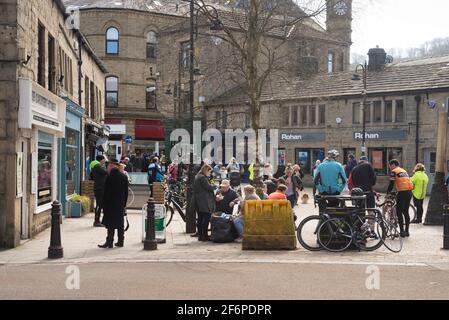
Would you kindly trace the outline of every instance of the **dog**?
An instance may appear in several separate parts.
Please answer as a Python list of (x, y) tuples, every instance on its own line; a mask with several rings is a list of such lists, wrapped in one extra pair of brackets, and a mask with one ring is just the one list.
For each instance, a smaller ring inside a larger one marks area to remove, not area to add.
[(301, 198), (302, 204), (308, 204), (308, 202), (310, 198), (308, 194), (304, 193)]

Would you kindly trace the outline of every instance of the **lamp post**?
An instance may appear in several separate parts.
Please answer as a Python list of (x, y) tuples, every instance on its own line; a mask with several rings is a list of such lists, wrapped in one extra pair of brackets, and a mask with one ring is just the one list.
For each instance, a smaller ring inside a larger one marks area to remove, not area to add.
[(357, 73), (360, 67), (362, 69), (363, 73), (363, 85), (362, 98), (363, 96), (362, 103), (362, 118), (363, 116), (362, 123), (362, 147), (361, 152), (362, 156), (366, 156), (366, 122), (365, 115), (366, 111), (367, 89), (367, 65), (366, 61), (364, 65), (360, 64), (357, 65), (355, 71), (356, 73), (352, 75), (352, 80), (356, 81), (360, 81), (360, 77)]
[(198, 15), (200, 12), (210, 17), (210, 9), (214, 12), (211, 29), (216, 31), (221, 30), (221, 23), (218, 17), (218, 13), (215, 7), (207, 4), (201, 4), (194, 0), (182, 0), (185, 2), (189, 2), (190, 6), (190, 37), (189, 60), (189, 79), (190, 88), (189, 92), (190, 122), (190, 136), (192, 149), (190, 151), (190, 157), (188, 177), (187, 199), (186, 218), (186, 233), (195, 233), (196, 229), (196, 213), (192, 205), (193, 185), (195, 177), (194, 166), (194, 160), (193, 147), (194, 143), (193, 139), (194, 131), (194, 104), (195, 76), (198, 70), (195, 70), (195, 34), (198, 35)]

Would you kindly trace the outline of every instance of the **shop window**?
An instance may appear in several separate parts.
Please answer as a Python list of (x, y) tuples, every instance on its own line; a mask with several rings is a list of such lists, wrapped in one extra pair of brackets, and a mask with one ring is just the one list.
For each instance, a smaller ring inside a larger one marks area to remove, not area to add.
[(146, 108), (149, 109), (156, 109), (156, 87), (153, 85), (149, 86), (147, 86), (146, 91)]
[(321, 125), (325, 125), (326, 119), (326, 106), (324, 105), (320, 105), (319, 108), (319, 113), (318, 124)]
[(118, 107), (118, 78), (116, 77), (107, 77), (106, 80), (106, 107)]
[(370, 161), (377, 175), (385, 176), (389, 174), (389, 161), (393, 159), (397, 159), (402, 166), (402, 148), (369, 148), (368, 151)]
[(384, 122), (389, 123), (391, 123), (393, 120), (393, 105), (392, 101), (385, 101), (385, 111)]
[(373, 122), (376, 123), (381, 123), (382, 121), (382, 102), (380, 101), (374, 101), (373, 104)]
[(404, 105), (403, 100), (396, 100), (396, 118), (395, 122), (404, 122)]
[(119, 33), (118, 29), (114, 27), (111, 27), (107, 30), (106, 35), (106, 54), (109, 55), (118, 55), (119, 53)]
[(317, 160), (323, 161), (325, 157), (324, 149), (296, 149), (296, 164), (300, 165), (301, 168), (305, 174), (310, 174)]
[(66, 161), (65, 165), (66, 187), (66, 195), (70, 196), (77, 192), (76, 187), (78, 180), (79, 168), (77, 167), (78, 163), (78, 134), (76, 131), (66, 128)]
[(348, 160), (349, 155), (352, 155), (356, 156), (356, 149), (354, 148), (345, 148), (343, 151), (344, 155), (343, 164), (346, 165), (348, 163), (349, 159)]
[(152, 31), (151, 31), (147, 33), (146, 54), (147, 59), (156, 59), (157, 41), (156, 33)]
[(358, 103), (353, 103), (353, 124), (360, 124), (360, 118), (361, 107), (360, 103), (356, 102)]
[(52, 171), (55, 169), (54, 166), (55, 165), (52, 158), (52, 154), (54, 145), (54, 136), (40, 131), (38, 133), (38, 199), (38, 206), (46, 205), (52, 202), (53, 197), (52, 180), (53, 176)]

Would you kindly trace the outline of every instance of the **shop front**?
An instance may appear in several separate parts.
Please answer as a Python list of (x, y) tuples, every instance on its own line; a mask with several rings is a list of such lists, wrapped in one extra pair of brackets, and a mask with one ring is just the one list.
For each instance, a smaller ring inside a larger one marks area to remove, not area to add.
[(66, 99), (66, 119), (65, 138), (60, 139), (60, 167), (59, 192), (59, 198), (62, 205), (64, 215), (68, 214), (66, 203), (76, 194), (80, 194), (80, 184), (82, 171), (81, 160), (81, 140), (82, 118), (84, 114), (84, 109), (79, 106), (69, 99)]
[(124, 144), (125, 140), (127, 131), (126, 132), (127, 126), (124, 124), (110, 124), (108, 121), (106, 125), (110, 128), (110, 136), (108, 146), (108, 150), (106, 154), (108, 158), (115, 158), (119, 160), (124, 156), (128, 156), (129, 144), (127, 149)]
[[(317, 159), (321, 161), (325, 159), (325, 152), (326, 132), (311, 132), (295, 131), (289, 130), (291, 131), (280, 131), (279, 144), (281, 148), (279, 151), (279, 157), (283, 159), (283, 161), (294, 163), (300, 165), (304, 174), (310, 174)], [(286, 152), (288, 156), (286, 160)]]
[[(23, 149), (22, 160), (22, 166), (31, 168), (31, 176), (24, 174), (21, 183), (24, 189), (22, 193), (23, 200), (27, 204), (22, 206), (22, 224), (28, 221), (27, 231), (31, 231), (36, 216), (49, 211), (53, 201), (58, 199), (59, 171), (60, 161), (58, 161), (60, 148), (59, 139), (64, 138), (66, 117), (65, 108), (65, 101), (29, 79), (19, 79), (20, 92), (19, 115), (18, 120), (19, 128), (31, 134), (22, 137), (22, 143), (30, 146)], [(27, 188), (30, 184), (31, 194), (28, 194)], [(29, 216), (29, 212), (34, 213), (33, 217)], [(49, 218), (47, 216), (46, 221), (48, 227)], [(39, 224), (46, 224), (40, 220)]]

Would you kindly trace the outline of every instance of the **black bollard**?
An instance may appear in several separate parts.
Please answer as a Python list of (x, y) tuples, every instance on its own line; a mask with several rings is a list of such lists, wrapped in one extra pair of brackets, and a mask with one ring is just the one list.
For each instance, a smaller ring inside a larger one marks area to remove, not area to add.
[(51, 216), (52, 216), (51, 227), (51, 235), (50, 246), (48, 250), (48, 259), (58, 259), (63, 258), (63, 248), (61, 245), (61, 234), (60, 230), (61, 214), (61, 205), (58, 201), (54, 201), (52, 205)]
[(147, 203), (147, 216), (146, 237), (144, 243), (144, 250), (148, 251), (153, 250), (157, 250), (157, 244), (155, 234), (155, 202), (153, 198), (150, 198)]
[(443, 244), (443, 249), (448, 250), (449, 250), (449, 205), (445, 205), (444, 208), (443, 216), (444, 232), (443, 239), (444, 237)]

